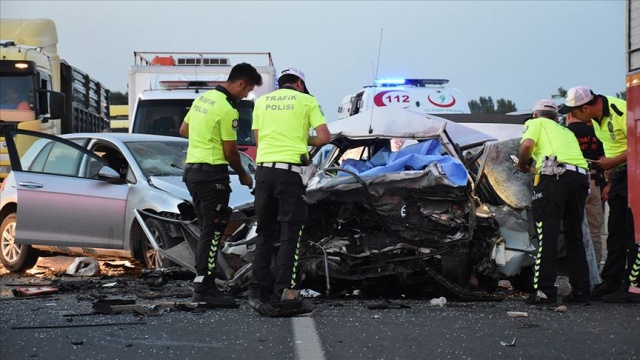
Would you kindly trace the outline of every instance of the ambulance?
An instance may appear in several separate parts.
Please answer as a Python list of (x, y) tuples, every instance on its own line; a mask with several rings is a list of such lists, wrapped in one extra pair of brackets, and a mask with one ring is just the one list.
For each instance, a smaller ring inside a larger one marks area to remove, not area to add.
[(385, 79), (377, 79), (372, 86), (366, 86), (353, 94), (346, 95), (338, 109), (338, 119), (342, 119), (370, 109), (383, 107), (408, 109), (416, 112), (435, 115), (450, 114), (471, 114), (467, 98), (456, 88), (447, 86), (449, 79), (411, 79), (387, 78)]
[(471, 113), (467, 98), (456, 88), (448, 86), (449, 79), (417, 79), (387, 78), (376, 80), (372, 86), (366, 86), (362, 89), (352, 94), (346, 95), (338, 109), (338, 119), (343, 119), (367, 111), (374, 111), (379, 108), (392, 108), (409, 110), (409, 112), (440, 117), (466, 126), (493, 136), (495, 141), (501, 141), (519, 137), (522, 135), (524, 121), (531, 113), (505, 114), (499, 114)]

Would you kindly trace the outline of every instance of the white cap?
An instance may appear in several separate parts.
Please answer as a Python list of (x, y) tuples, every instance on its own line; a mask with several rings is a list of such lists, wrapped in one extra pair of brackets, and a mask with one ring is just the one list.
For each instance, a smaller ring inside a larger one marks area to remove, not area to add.
[(590, 89), (584, 86), (577, 86), (568, 90), (566, 94), (564, 104), (560, 107), (559, 111), (561, 114), (565, 114), (569, 112), (574, 108), (579, 107), (587, 103), (593, 99), (595, 95)]
[(534, 112), (539, 111), (550, 111), (556, 113), (558, 112), (558, 108), (556, 103), (554, 101), (550, 100), (540, 100), (535, 103), (532, 111)]
[(283, 76), (284, 75), (291, 74), (296, 76), (305, 81), (304, 73), (300, 70), (295, 68), (288, 68), (284, 70), (283, 70), (280, 75), (279, 78)]
[(308, 87), (307, 89), (304, 73), (300, 70), (296, 68), (287, 68), (281, 72), (279, 78), (278, 78), (279, 80), (282, 76), (291, 74), (296, 76), (302, 80), (304, 85), (304, 88), (303, 92), (307, 94), (309, 94)]

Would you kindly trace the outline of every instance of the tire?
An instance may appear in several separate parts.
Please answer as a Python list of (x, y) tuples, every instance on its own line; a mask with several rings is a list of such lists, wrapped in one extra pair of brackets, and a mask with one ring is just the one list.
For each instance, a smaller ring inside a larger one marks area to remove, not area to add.
[(16, 213), (11, 213), (6, 217), (4, 219), (0, 227), (0, 261), (6, 269), (13, 273), (22, 273), (32, 268), (38, 262), (38, 252), (29, 245), (23, 244), (15, 244), (15, 232), (17, 221)]
[[(163, 249), (168, 249), (178, 244), (180, 241), (170, 235), (168, 225), (157, 220), (153, 219), (148, 219), (144, 222), (154, 237), (159, 246)], [(142, 236), (143, 246), (143, 254), (145, 266), (148, 268), (162, 268), (174, 266), (178, 265), (170, 260), (158, 254), (158, 253), (152, 246), (146, 237), (143, 232)]]
[(468, 244), (460, 244), (462, 245), (457, 245), (450, 251), (442, 255), (441, 262), (441, 274), (450, 281), (464, 288), (468, 288), (471, 275), (471, 269), (469, 255)]

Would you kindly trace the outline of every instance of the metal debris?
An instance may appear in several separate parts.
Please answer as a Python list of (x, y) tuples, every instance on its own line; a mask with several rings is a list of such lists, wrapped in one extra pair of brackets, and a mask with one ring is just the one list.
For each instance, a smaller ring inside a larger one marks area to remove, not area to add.
[(32, 296), (39, 295), (44, 295), (57, 293), (60, 289), (50, 286), (26, 286), (24, 287), (18, 287), (12, 290), (13, 295), (16, 297)]

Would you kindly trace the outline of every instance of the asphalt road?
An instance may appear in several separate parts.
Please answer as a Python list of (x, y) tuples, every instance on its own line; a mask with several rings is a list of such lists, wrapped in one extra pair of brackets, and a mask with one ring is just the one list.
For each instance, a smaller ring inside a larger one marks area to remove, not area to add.
[[(530, 307), (522, 302), (517, 294), (506, 292), (509, 298), (500, 302), (449, 302), (443, 307), (429, 305), (429, 299), (394, 299), (393, 305), (404, 305), (381, 310), (371, 310), (366, 306), (381, 299), (344, 298), (328, 300), (315, 300), (315, 311), (310, 315), (291, 318), (263, 318), (254, 313), (244, 301), (240, 308), (199, 311), (176, 311), (137, 315), (129, 311), (113, 315), (95, 314), (92, 305), (101, 298), (135, 298), (138, 304), (149, 304), (159, 301), (187, 302), (190, 292), (187, 281), (171, 280), (162, 288), (149, 288), (132, 269), (116, 270), (102, 277), (82, 278), (61, 277), (46, 264), (35, 272), (45, 271), (35, 276), (17, 276), (0, 269), (0, 359), (9, 359), (213, 359), (536, 359), (640, 359), (640, 306), (627, 304), (607, 304), (595, 302), (588, 306), (569, 306), (565, 312), (557, 312), (554, 307)], [(61, 284), (61, 293), (40, 297), (14, 297), (12, 291), (18, 284)], [(509, 317), (510, 311), (526, 312), (528, 317)], [(164, 297), (153, 299), (153, 294), (163, 293)], [(560, 278), (559, 283), (566, 283), (566, 278)]]

